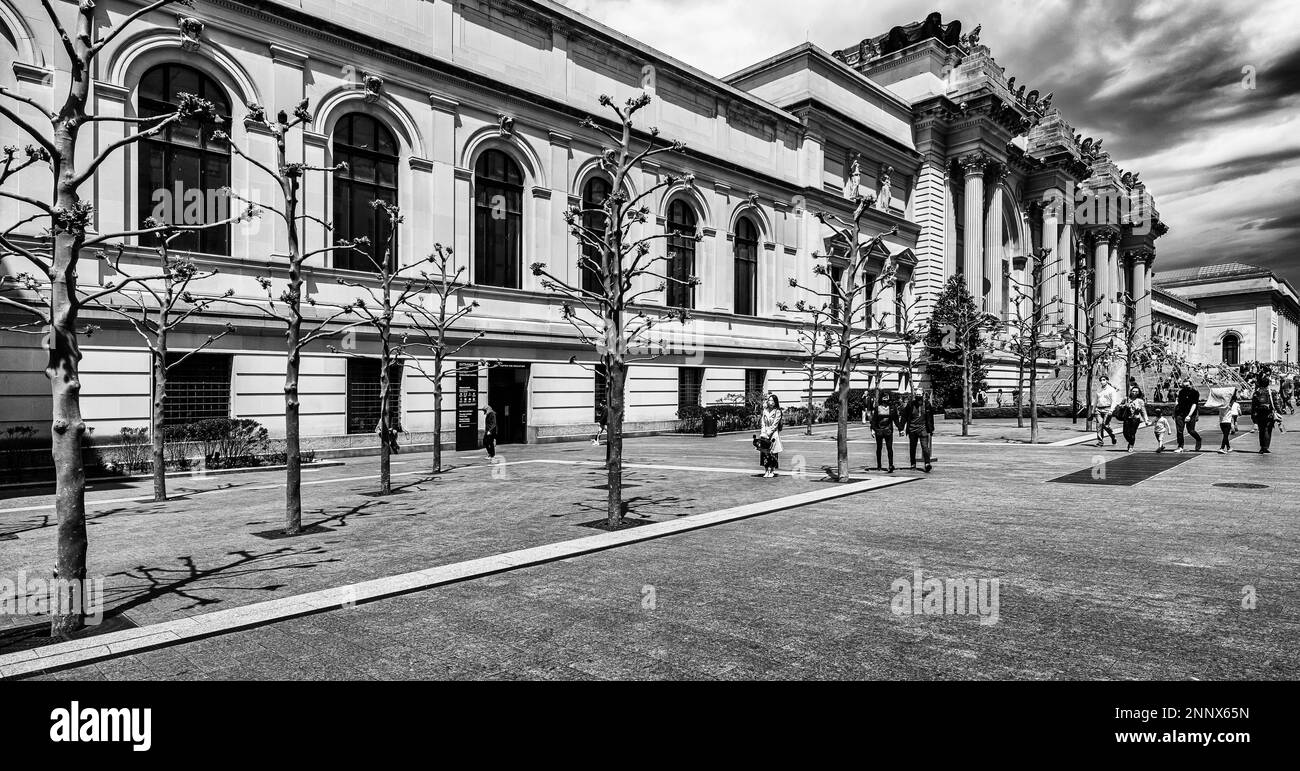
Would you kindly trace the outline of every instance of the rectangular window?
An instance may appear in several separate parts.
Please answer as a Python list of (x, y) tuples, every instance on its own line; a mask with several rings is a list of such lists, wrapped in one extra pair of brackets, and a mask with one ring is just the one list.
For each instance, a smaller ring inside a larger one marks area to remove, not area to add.
[[(373, 358), (347, 359), (346, 395), (347, 429), (348, 434), (361, 434), (374, 433), (378, 424), (380, 413), (380, 360)], [(399, 361), (390, 368), (390, 424), (400, 430), (402, 365)]]
[(230, 418), (231, 386), (231, 356), (226, 354), (200, 353), (187, 356), (183, 353), (169, 353), (167, 360), (169, 366), (164, 404), (164, 420), (166, 425), (181, 425), (211, 418)]
[(747, 369), (745, 372), (745, 391), (747, 399), (754, 398), (761, 398), (765, 390), (765, 386), (766, 370), (756, 369)]
[(683, 409), (700, 406), (704, 370), (700, 368), (686, 367), (678, 367), (678, 403), (679, 417)]

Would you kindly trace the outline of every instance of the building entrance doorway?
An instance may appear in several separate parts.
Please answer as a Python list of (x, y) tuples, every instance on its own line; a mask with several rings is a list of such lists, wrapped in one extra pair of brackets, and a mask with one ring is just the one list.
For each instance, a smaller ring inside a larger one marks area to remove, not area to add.
[(529, 365), (519, 363), (504, 363), (488, 370), (488, 402), (497, 414), (499, 444), (527, 443), (527, 403)]

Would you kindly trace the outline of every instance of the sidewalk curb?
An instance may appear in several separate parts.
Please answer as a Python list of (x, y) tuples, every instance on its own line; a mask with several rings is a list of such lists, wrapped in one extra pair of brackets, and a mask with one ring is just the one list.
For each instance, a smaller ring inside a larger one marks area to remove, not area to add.
[[(285, 464), (270, 466), (259, 466), (204, 470), (201, 474), (190, 471), (165, 472), (165, 478), (216, 476), (264, 471), (277, 471), (286, 469)], [(132, 475), (130, 476), (111, 476), (87, 477), (85, 481), (88, 487), (96, 483), (142, 481), (153, 479), (152, 475)], [(51, 487), (55, 485), (54, 480), (42, 482), (24, 482), (0, 484), (0, 490), (7, 489)], [(331, 467), (346, 465), (345, 461), (314, 461), (301, 464), (302, 469)]]
[(633, 544), (914, 481), (921, 477), (875, 478), (843, 485), (832, 484), (818, 489), (779, 498), (622, 530), (598, 534), (368, 581), (286, 597), (12, 653), (0, 656), (0, 680), (43, 673), (177, 644), (364, 603)]

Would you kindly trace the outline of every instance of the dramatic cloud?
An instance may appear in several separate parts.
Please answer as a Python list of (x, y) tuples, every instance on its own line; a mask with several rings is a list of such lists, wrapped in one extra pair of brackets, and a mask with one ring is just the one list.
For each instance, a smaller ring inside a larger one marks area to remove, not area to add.
[(1157, 270), (1228, 261), (1250, 262), (1273, 268), (1300, 287), (1300, 82), (1300, 20), (1290, 0), (1138, 0), (1009, 0), (993, 3), (970, 0), (923, 4), (901, 0), (811, 0), (799, 4), (772, 0), (725, 0), (700, 4), (692, 0), (566, 0), (571, 7), (711, 74), (722, 76), (807, 40), (832, 51), (939, 10), (946, 20), (960, 19), (966, 31), (981, 23), (982, 39), (1002, 66), (1021, 83), (1056, 95), (1054, 102), (1080, 133), (1104, 139), (1106, 148), (1122, 168), (1141, 172), (1171, 232), (1158, 242)]

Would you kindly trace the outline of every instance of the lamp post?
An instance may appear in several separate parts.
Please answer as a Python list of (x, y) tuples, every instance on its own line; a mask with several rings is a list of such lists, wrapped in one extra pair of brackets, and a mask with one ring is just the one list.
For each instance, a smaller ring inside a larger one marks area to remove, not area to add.
[(1077, 267), (1067, 275), (1074, 290), (1073, 325), (1074, 332), (1072, 350), (1073, 365), (1072, 384), (1072, 423), (1076, 424), (1080, 409), (1078, 387), (1080, 316), (1080, 308), (1087, 299), (1088, 290), (1094, 278), (1094, 270), (1085, 267), (1086, 251), (1081, 243), (1078, 250)]

